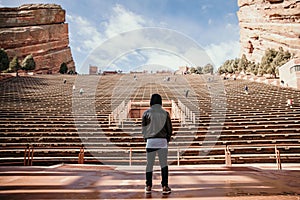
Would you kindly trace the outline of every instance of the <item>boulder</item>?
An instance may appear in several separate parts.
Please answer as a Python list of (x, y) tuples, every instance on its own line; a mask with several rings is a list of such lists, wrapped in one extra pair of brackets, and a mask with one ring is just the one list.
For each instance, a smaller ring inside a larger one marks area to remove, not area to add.
[(26, 4), (16, 8), (0, 8), (0, 47), (5, 49), (11, 59), (12, 58), (17, 55), (20, 60), (24, 59), (27, 55), (32, 54), (36, 64), (36, 72), (46, 68), (54, 73), (58, 73), (61, 63), (67, 63), (69, 69), (75, 70), (75, 64), (72, 57), (71, 50), (69, 46), (69, 42), (68, 25), (65, 21), (65, 10), (62, 9), (60, 5), (52, 4)]
[[(238, 0), (239, 9), (238, 14), (240, 29), (241, 56), (244, 53), (249, 60), (257, 62), (261, 62), (261, 58), (264, 54), (264, 51), (269, 48), (273, 48), (277, 50), (281, 47), (285, 50), (287, 50), (294, 54), (294, 57), (300, 57), (300, 1), (296, 0)], [(251, 48), (249, 48), (249, 44), (251, 44)]]

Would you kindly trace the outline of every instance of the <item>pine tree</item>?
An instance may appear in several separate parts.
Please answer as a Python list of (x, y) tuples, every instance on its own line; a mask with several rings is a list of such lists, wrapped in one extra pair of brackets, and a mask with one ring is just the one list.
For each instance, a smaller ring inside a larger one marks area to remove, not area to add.
[(18, 71), (21, 67), (19, 63), (18, 57), (16, 55), (9, 64), (9, 67), (8, 71), (11, 72), (18, 72)]
[(212, 64), (206, 64), (203, 68), (203, 72), (204, 74), (209, 73), (213, 73), (213, 71), (214, 69)]
[(4, 49), (0, 49), (0, 73), (5, 70), (9, 68), (9, 59), (7, 54)]
[(60, 66), (60, 68), (59, 73), (63, 74), (67, 73), (68, 69), (67, 64), (63, 62)]
[(28, 55), (28, 57), (27, 55), (23, 61), (22, 61), (21, 65), (23, 70), (29, 71), (30, 70), (34, 70), (36, 66), (35, 62), (32, 55)]
[(248, 61), (245, 55), (246, 54), (243, 54), (241, 59), (239, 60), (238, 67), (238, 71), (241, 72), (246, 72), (246, 71), (248, 67)]

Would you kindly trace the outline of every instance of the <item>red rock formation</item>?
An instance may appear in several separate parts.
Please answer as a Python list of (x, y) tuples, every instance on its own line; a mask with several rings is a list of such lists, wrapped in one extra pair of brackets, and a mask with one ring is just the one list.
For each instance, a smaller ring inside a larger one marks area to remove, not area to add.
[(0, 47), (5, 49), (10, 58), (18, 56), (20, 60), (26, 57), (27, 55), (32, 54), (36, 63), (36, 71), (38, 71), (50, 69), (52, 72), (57, 73), (62, 62), (67, 63), (69, 69), (75, 70), (75, 66), (69, 45), (68, 26), (65, 22), (65, 11), (59, 5), (51, 4), (27, 4), (16, 8), (0, 8)]
[[(240, 8), (238, 12), (238, 15), (240, 27), (240, 32), (241, 54), (245, 54), (247, 58), (253, 61), (260, 62), (263, 55), (266, 49), (271, 48), (278, 50), (279, 47), (283, 47), (283, 49), (289, 51), (299, 58), (300, 56), (300, 0), (238, 0), (238, 4)], [(248, 49), (252, 47), (252, 51)]]

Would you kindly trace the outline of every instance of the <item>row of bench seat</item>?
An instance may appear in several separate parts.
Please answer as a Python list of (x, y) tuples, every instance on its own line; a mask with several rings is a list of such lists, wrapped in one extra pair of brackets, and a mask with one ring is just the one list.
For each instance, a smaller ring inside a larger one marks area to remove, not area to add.
[[(174, 135), (169, 148), (187, 148), (191, 147), (200, 149), (206, 145), (221, 146), (222, 150), (215, 148), (209, 152), (214, 157), (197, 157), (197, 154), (190, 154), (180, 157), (180, 162), (187, 164), (198, 163), (207, 163), (224, 162), (224, 150), (227, 146), (242, 145), (249, 147), (268, 144), (273, 145), (299, 145), (300, 137), (300, 107), (299, 109), (300, 92), (292, 89), (282, 88), (244, 80), (222, 80), (216, 76), (206, 76), (190, 75), (184, 76), (165, 74), (139, 74), (136, 81), (131, 74), (121, 75), (91, 76), (44, 75), (13, 78), (4, 82), (0, 87), (0, 149), (3, 156), (1, 163), (10, 162), (15, 158), (21, 160), (23, 150), (18, 149), (15, 156), (11, 152), (15, 152), (10, 148), (31, 145), (37, 148), (47, 148), (53, 158), (36, 153), (34, 158), (40, 162), (44, 159), (61, 162), (75, 159), (80, 146), (84, 145), (87, 151), (106, 147), (127, 149), (137, 147), (144, 148), (145, 144), (141, 132), (141, 118), (125, 120), (121, 125), (107, 119), (116, 105), (124, 100), (141, 101), (148, 102), (152, 93), (161, 93), (163, 100), (174, 100), (177, 104), (179, 100), (195, 114), (196, 123), (189, 122), (183, 123), (178, 119), (173, 119)], [(232, 162), (250, 162), (271, 161), (265, 156), (257, 157), (254, 153), (246, 148), (242, 152), (233, 151)], [(85, 162), (109, 161), (112, 156), (94, 158), (87, 153)], [(299, 147), (289, 148), (283, 152), (288, 159), (289, 152), (293, 158), (289, 161), (295, 162), (295, 153), (299, 152)], [(76, 147), (69, 159), (67, 155), (63, 156), (65, 149)], [(125, 160), (128, 164), (128, 157), (123, 155), (115, 155), (113, 160)], [(293, 99), (296, 104), (292, 107), (286, 106), (286, 101), (289, 97)], [(249, 94), (245, 94), (243, 89), (246, 84), (250, 88)], [(169, 158), (178, 162), (178, 155), (173, 155)], [(166, 76), (170, 76), (170, 81), (165, 81)], [(79, 92), (81, 87), (84, 91), (81, 95)], [(187, 97), (186, 90), (190, 90)], [(140, 156), (139, 161), (144, 160)]]

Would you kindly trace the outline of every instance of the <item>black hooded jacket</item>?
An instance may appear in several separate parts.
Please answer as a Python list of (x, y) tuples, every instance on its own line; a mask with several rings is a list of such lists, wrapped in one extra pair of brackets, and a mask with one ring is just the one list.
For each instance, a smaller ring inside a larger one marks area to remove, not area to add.
[(151, 108), (144, 112), (142, 119), (142, 131), (144, 139), (146, 140), (150, 138), (166, 138), (168, 142), (170, 141), (172, 133), (172, 125), (170, 117), (168, 112), (164, 110), (160, 104), (155, 104), (151, 106)]

